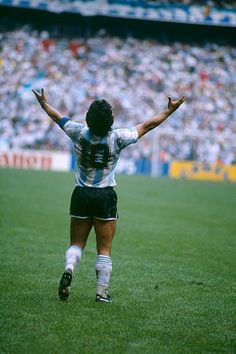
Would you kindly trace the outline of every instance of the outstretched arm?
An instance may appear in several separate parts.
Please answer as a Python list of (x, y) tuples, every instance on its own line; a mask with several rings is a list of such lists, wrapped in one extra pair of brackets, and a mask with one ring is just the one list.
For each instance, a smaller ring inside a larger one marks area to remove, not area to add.
[(137, 125), (136, 128), (138, 132), (138, 138), (142, 137), (144, 135), (151, 130), (155, 128), (165, 121), (170, 115), (178, 109), (181, 104), (185, 101), (185, 97), (183, 96), (179, 99), (175, 101), (172, 100), (170, 96), (168, 96), (168, 106), (166, 110), (155, 116), (154, 116), (148, 120), (143, 123)]
[(50, 105), (48, 104), (46, 96), (44, 92), (44, 89), (41, 89), (41, 93), (33, 89), (34, 90), (32, 90), (35, 95), (37, 99), (37, 100), (43, 109), (47, 114), (54, 122), (59, 123), (60, 119), (64, 116), (61, 114), (57, 111)]

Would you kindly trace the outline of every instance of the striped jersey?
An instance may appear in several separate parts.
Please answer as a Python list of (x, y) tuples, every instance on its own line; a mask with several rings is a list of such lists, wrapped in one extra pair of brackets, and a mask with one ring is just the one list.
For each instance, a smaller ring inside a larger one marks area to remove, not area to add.
[(60, 120), (59, 125), (70, 138), (73, 143), (76, 155), (76, 163), (75, 182), (77, 186), (103, 188), (108, 187), (112, 187), (116, 185), (115, 178), (115, 168), (117, 164), (121, 150), (129, 145), (137, 142), (138, 138), (138, 133), (136, 127), (121, 129), (113, 129), (103, 138), (95, 136), (88, 127), (80, 123), (72, 121), (65, 117)]

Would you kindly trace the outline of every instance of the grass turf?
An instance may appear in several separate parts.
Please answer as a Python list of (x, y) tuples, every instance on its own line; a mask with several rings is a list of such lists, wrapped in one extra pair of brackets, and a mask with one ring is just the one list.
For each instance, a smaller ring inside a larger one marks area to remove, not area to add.
[(109, 290), (115, 301), (111, 304), (95, 304), (95, 238), (92, 232), (77, 272), (68, 302), (62, 303), (57, 298), (57, 288), (64, 264), (64, 252), (68, 244), (69, 219), (67, 214), (73, 183), (73, 174), (0, 169), (0, 236), (1, 276), (0, 353), (50, 353), (54, 354), (67, 353), (127, 353), (235, 353), (235, 279), (236, 265), (235, 248), (236, 220), (235, 215), (236, 185), (224, 183), (212, 183), (138, 177), (118, 177), (118, 189), (120, 218), (116, 237), (113, 244), (113, 273)]

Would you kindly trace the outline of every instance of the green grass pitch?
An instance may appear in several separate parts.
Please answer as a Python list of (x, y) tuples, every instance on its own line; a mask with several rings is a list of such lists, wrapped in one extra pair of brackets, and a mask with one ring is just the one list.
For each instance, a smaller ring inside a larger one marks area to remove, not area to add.
[(0, 236), (1, 274), (0, 353), (30, 354), (35, 353), (69, 354), (130, 353), (236, 353), (235, 341), (236, 239), (236, 184), (216, 183), (163, 179), (151, 179), (144, 177), (118, 177), (119, 212), (120, 218), (112, 252), (113, 270), (110, 286), (110, 292), (114, 300), (112, 304), (95, 303), (95, 236), (91, 235), (76, 275), (68, 302), (62, 304), (57, 297), (57, 290), (64, 264), (64, 253), (69, 241), (68, 231), (69, 227), (68, 207), (73, 186), (73, 174), (0, 169)]

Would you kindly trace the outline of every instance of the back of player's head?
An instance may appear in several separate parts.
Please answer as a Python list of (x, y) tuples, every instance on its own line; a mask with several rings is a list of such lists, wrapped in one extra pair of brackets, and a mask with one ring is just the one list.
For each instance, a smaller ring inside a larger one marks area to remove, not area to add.
[(102, 137), (106, 136), (111, 129), (112, 125), (113, 125), (114, 119), (111, 105), (104, 99), (100, 99), (102, 100), (94, 100), (91, 104), (87, 112), (86, 117), (86, 121), (88, 126), (92, 132), (94, 134), (97, 136)]

